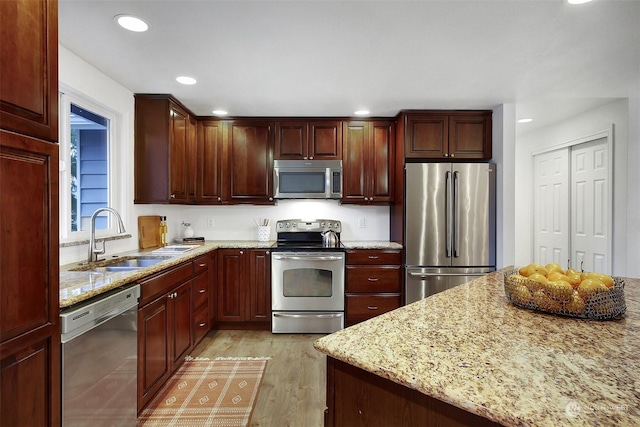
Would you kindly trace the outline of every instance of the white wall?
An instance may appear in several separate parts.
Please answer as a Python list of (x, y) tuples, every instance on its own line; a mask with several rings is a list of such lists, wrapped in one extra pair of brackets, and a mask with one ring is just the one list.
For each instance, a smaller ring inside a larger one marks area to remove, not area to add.
[(639, 76), (629, 98), (629, 117), (627, 159), (627, 181), (628, 185), (627, 200), (627, 228), (629, 231), (627, 238), (626, 256), (627, 268), (626, 276), (631, 277), (640, 278), (640, 190), (639, 186), (640, 182), (640, 69)]
[(515, 263), (520, 266), (532, 261), (533, 209), (531, 204), (533, 187), (532, 156), (534, 152), (581, 138), (606, 129), (609, 125), (614, 124), (614, 187), (613, 201), (614, 205), (613, 220), (613, 274), (640, 277), (637, 272), (638, 250), (629, 247), (627, 242), (640, 240), (640, 228), (627, 223), (628, 213), (633, 213), (627, 203), (627, 179), (631, 182), (639, 182), (637, 169), (633, 181), (626, 171), (637, 168), (628, 157), (628, 153), (637, 152), (640, 145), (637, 135), (630, 141), (629, 136), (630, 128), (635, 127), (637, 132), (638, 120), (629, 120), (630, 109), (627, 100), (623, 99), (609, 103), (573, 118), (549, 127), (523, 135), (517, 138), (515, 150), (515, 163), (516, 167), (515, 180)]
[[(268, 218), (272, 220), (296, 218), (306, 219), (321, 218), (342, 220), (343, 226), (342, 240), (389, 240), (389, 208), (385, 206), (373, 206), (341, 205), (336, 201), (279, 201), (276, 206), (258, 206), (244, 205), (219, 207), (213, 206), (134, 205), (134, 167), (133, 163), (134, 149), (134, 94), (65, 48), (59, 45), (59, 81), (65, 86), (121, 116), (122, 126), (118, 131), (117, 143), (121, 145), (119, 162), (121, 167), (124, 190), (120, 195), (122, 202), (121, 214), (127, 230), (133, 237), (129, 239), (106, 242), (107, 256), (138, 249), (137, 217), (141, 215), (167, 215), (170, 240), (178, 237), (182, 229), (181, 221), (191, 222), (196, 234), (211, 240), (249, 240), (257, 238), (253, 218)], [(87, 259), (88, 244), (78, 246), (60, 248), (60, 265)], [(214, 217), (214, 228), (207, 228), (208, 217)], [(364, 218), (365, 228), (359, 228), (357, 221)], [(272, 238), (275, 238), (275, 227), (272, 231)]]
[(515, 104), (503, 104), (493, 110), (493, 142), (492, 146), (493, 156), (492, 160), (496, 165), (496, 259), (497, 269), (515, 264), (514, 253), (515, 249), (515, 207), (514, 203), (515, 193), (515, 165), (513, 160), (515, 155)]

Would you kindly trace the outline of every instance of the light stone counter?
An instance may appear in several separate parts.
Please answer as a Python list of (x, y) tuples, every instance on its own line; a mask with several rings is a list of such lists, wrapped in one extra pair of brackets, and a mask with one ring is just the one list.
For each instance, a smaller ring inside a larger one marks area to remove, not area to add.
[[(60, 267), (60, 308), (64, 308), (117, 288), (134, 282), (145, 277), (181, 263), (205, 254), (219, 248), (269, 248), (275, 245), (274, 241), (263, 242), (259, 241), (243, 241), (208, 241), (189, 251), (169, 258), (152, 266), (135, 270), (120, 272), (92, 271), (70, 271), (83, 266), (78, 263), (69, 264)], [(145, 256), (156, 256), (151, 250), (133, 251), (119, 254), (120, 257), (144, 255)], [(105, 262), (95, 263), (96, 268), (102, 266)], [(158, 254), (157, 256), (167, 256)]]
[(509, 304), (504, 293), (502, 272), (496, 272), (319, 339), (315, 343), (316, 349), (332, 357), (506, 426), (640, 426), (640, 279), (626, 279), (625, 292), (627, 312), (621, 319), (606, 321), (583, 320), (545, 314), (524, 309)]
[(403, 246), (399, 243), (387, 241), (341, 241), (346, 249), (403, 249)]

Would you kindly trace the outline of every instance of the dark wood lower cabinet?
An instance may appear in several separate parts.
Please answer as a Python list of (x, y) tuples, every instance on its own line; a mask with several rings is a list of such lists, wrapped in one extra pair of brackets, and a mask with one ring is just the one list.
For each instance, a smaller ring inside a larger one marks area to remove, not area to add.
[(468, 426), (498, 426), (501, 425), (396, 383), (335, 359), (327, 357), (327, 408), (325, 412), (325, 427), (344, 427), (437, 426), (457, 427)]

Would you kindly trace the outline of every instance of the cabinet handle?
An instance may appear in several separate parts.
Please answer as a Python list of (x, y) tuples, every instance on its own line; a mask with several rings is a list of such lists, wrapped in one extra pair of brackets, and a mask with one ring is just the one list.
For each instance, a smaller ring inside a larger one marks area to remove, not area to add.
[(376, 282), (380, 279), (378, 278), (368, 278), (368, 281), (371, 282)]
[(199, 324), (199, 327), (203, 327), (207, 324), (204, 322), (203, 322)]
[(273, 197), (269, 197), (269, 201), (273, 201), (274, 200)]
[(315, 157), (311, 156), (308, 158), (312, 160), (312, 159)]
[(374, 199), (375, 198), (371, 197), (370, 196), (369, 201), (373, 201)]
[(454, 157), (454, 154), (451, 154), (450, 157)]
[(200, 291), (199, 289), (199, 293), (201, 293), (201, 294), (206, 292), (206, 290), (205, 289), (201, 289)]
[(368, 306), (368, 309), (371, 310), (377, 310), (378, 308), (378, 306)]
[(303, 159), (306, 160), (309, 158), (305, 156), (304, 155)]
[(376, 256), (368, 256), (369, 259), (377, 259), (380, 257)]
[(173, 299), (174, 298), (174, 294), (172, 294), (174, 293), (170, 294), (169, 293), (168, 298)]
[(204, 264), (199, 264), (199, 267), (206, 267), (206, 264), (202, 263)]
[(241, 250), (239, 253), (240, 253), (240, 255), (244, 254), (244, 251)]

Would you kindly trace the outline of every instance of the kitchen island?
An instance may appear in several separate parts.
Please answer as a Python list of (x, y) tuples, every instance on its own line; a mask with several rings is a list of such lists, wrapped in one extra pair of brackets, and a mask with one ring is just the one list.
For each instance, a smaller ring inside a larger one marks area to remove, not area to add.
[(327, 426), (425, 425), (588, 426), (640, 426), (640, 279), (625, 279), (627, 312), (622, 318), (608, 321), (595, 321), (556, 316), (523, 309), (509, 304), (503, 291), (503, 272), (496, 272), (319, 339), (315, 343), (316, 349), (328, 355), (327, 374), (327, 407), (326, 422)]

